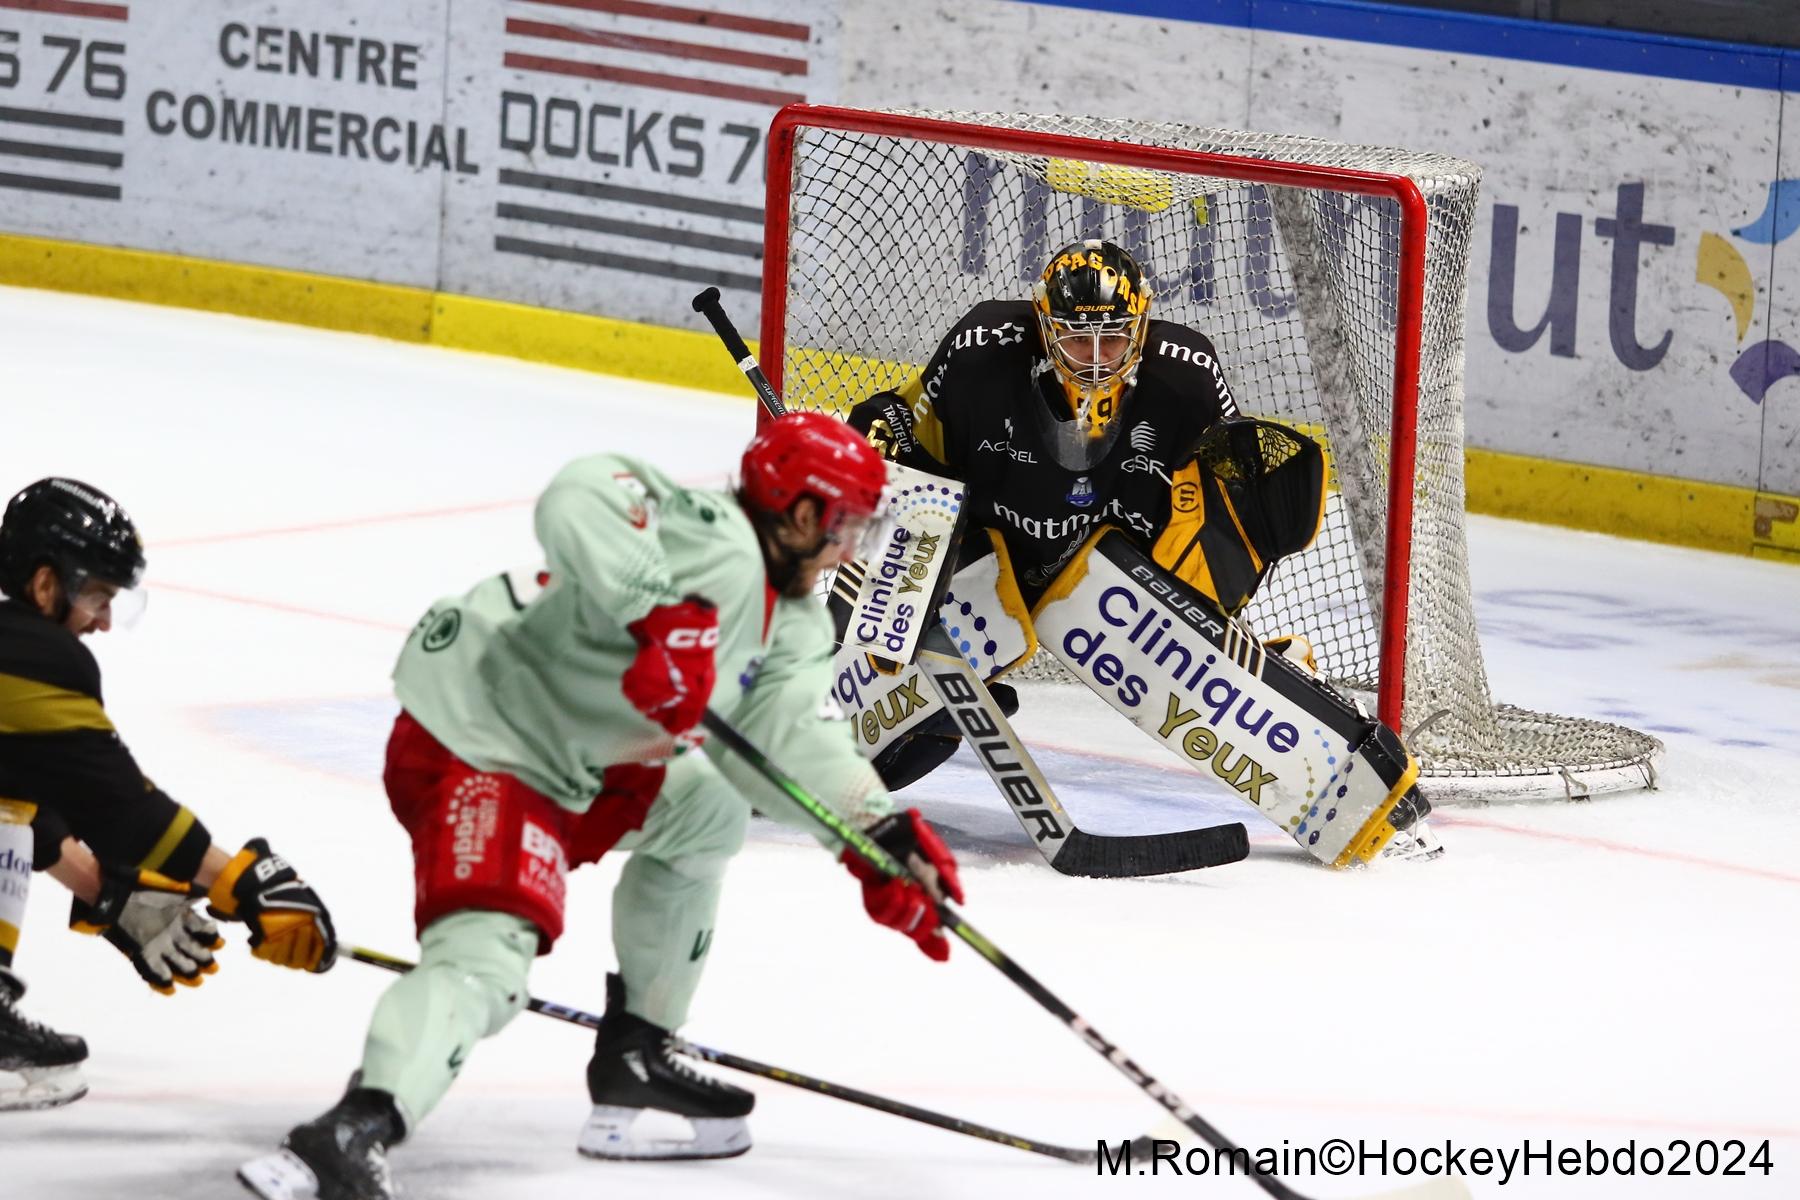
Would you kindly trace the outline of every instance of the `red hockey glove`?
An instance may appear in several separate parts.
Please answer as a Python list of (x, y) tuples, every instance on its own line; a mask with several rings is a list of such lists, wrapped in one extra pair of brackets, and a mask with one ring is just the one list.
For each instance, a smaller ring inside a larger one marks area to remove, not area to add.
[(865, 909), (875, 922), (898, 930), (914, 940), (928, 957), (940, 962), (948, 959), (950, 948), (939, 923), (937, 904), (947, 899), (960, 903), (964, 900), (953, 854), (915, 808), (885, 816), (867, 830), (870, 837), (911, 870), (917, 879), (888, 877), (847, 848), (841, 859), (863, 886)]
[(621, 689), (630, 704), (671, 734), (681, 734), (699, 723), (711, 695), (716, 678), (714, 655), (719, 639), (717, 610), (710, 602), (691, 594), (678, 604), (660, 606), (627, 627), (639, 646), (638, 654), (621, 678)]

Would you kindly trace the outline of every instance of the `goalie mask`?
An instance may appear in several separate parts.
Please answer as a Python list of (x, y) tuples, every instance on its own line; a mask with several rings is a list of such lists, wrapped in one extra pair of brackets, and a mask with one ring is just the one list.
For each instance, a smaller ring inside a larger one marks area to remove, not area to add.
[(1139, 266), (1119, 245), (1090, 239), (1067, 246), (1053, 255), (1033, 291), (1035, 312), (1049, 370), (1055, 372), (1055, 389), (1066, 407), (1042, 426), (1055, 457), (1066, 469), (1085, 470), (1102, 460), (1118, 437), (1129, 389), (1134, 383), (1146, 340), (1151, 295)]

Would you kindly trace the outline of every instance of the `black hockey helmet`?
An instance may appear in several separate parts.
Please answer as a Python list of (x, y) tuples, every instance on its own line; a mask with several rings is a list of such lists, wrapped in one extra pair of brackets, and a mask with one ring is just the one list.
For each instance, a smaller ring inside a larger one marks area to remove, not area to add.
[(1042, 342), (1068, 410), (1066, 418), (1058, 412), (1059, 423), (1069, 427), (1064, 438), (1077, 461), (1063, 464), (1084, 468), (1098, 461), (1116, 438), (1127, 397), (1145, 348), (1151, 295), (1140, 266), (1121, 246), (1092, 239), (1067, 245), (1052, 255), (1032, 293)]
[(0, 590), (15, 599), (24, 598), (30, 578), (40, 565), (51, 565), (68, 601), (74, 602), (90, 582), (106, 583), (122, 592), (135, 591), (145, 568), (142, 540), (132, 520), (115, 500), (98, 489), (74, 479), (51, 477), (30, 484), (11, 499), (0, 522)]

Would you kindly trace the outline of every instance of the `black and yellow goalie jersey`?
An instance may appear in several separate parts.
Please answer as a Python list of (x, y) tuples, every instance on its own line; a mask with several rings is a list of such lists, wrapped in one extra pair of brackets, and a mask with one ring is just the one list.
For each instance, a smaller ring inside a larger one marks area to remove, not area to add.
[(1066, 408), (1041, 346), (1032, 305), (1023, 300), (979, 303), (950, 331), (921, 375), (897, 392), (881, 392), (858, 405), (847, 419), (892, 458), (911, 467), (951, 475), (967, 484), (971, 522), (999, 531), (1027, 595), (1044, 589), (1092, 531), (1104, 522), (1124, 529), (1148, 549), (1170, 519), (1171, 477), (1205, 430), (1237, 411), (1215, 350), (1205, 335), (1176, 323), (1151, 320), (1136, 381), (1127, 394), (1120, 432), (1104, 456), (1086, 470), (1064, 468), (1053, 456), (1044, 424)]
[(202, 823), (144, 776), (103, 708), (98, 662), (73, 632), (16, 601), (0, 601), (0, 796), (36, 806), (34, 864), (41, 869), (55, 862), (65, 835), (79, 838), (105, 865), (158, 871), (178, 880), (192, 879), (211, 840)]

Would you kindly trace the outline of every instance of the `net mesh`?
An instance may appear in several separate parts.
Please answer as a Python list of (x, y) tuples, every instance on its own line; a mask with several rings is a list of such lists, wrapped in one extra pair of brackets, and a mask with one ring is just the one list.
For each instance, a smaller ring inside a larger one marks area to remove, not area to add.
[[(1052, 250), (1077, 239), (1103, 237), (1123, 244), (1150, 276), (1154, 316), (1199, 328), (1216, 344), (1239, 405), (1249, 414), (1297, 425), (1323, 442), (1331, 472), (1325, 520), (1315, 545), (1279, 564), (1244, 616), (1267, 637), (1298, 632), (1311, 640), (1321, 672), (1347, 690), (1372, 694), (1378, 687), (1401, 246), (1398, 202), (1331, 188), (1326, 170), (1315, 188), (1248, 183), (1212, 162), (1193, 172), (1142, 169), (1078, 157), (986, 150), (908, 136), (904, 119), (882, 135), (803, 126), (795, 138), (784, 289), (768, 301), (782, 306), (784, 392), (790, 405), (836, 412), (915, 375), (949, 327), (979, 300), (1025, 297)], [(1480, 169), (1453, 157), (1163, 123), (1057, 116), (914, 112), (912, 117), (1404, 176), (1418, 185), (1429, 211), (1422, 337), (1403, 731), (1428, 776), (1558, 776), (1646, 764), (1661, 744), (1621, 726), (1494, 705), (1490, 698), (1473, 615), (1464, 531), (1462, 343), (1467, 263)], [(1057, 669), (1033, 664), (1026, 676), (1056, 676)]]

